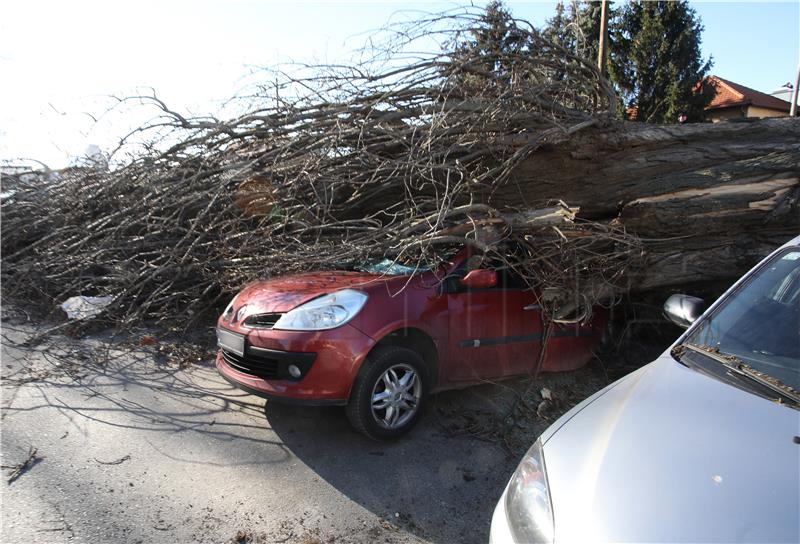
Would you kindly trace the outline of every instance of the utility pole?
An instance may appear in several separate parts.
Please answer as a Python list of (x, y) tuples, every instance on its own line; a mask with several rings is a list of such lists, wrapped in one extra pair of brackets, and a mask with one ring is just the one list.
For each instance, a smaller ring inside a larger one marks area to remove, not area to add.
[(794, 118), (797, 114), (798, 91), (798, 87), (800, 87), (800, 62), (798, 65), (797, 73), (794, 86), (791, 97), (790, 116)]
[(601, 75), (604, 75), (606, 55), (607, 29), (607, 21), (608, 17), (607, 10), (607, 0), (601, 0), (601, 15), (600, 30), (598, 52), (598, 68)]

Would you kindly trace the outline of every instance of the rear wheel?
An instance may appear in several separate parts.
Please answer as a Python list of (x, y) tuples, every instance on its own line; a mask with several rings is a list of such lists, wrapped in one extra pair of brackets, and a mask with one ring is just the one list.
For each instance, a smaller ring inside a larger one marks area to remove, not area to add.
[(413, 350), (398, 346), (377, 347), (367, 358), (354, 384), (346, 411), (348, 418), (355, 429), (374, 439), (387, 439), (401, 436), (413, 427), (421, 413), (427, 385), (426, 367), (422, 357)]

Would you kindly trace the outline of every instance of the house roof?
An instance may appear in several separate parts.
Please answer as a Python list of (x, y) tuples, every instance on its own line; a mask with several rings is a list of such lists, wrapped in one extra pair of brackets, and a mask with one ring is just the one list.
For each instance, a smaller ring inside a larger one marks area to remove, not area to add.
[(739, 106), (749, 105), (786, 112), (790, 111), (790, 102), (780, 99), (776, 97), (715, 76), (710, 76), (706, 79), (714, 86), (716, 93), (712, 101), (705, 109), (709, 110)]

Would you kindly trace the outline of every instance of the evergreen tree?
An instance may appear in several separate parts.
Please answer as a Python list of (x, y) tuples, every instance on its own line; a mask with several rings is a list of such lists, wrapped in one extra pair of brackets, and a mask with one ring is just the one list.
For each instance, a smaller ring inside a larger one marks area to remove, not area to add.
[[(635, 120), (658, 123), (675, 123), (681, 113), (685, 113), (690, 121), (702, 121), (703, 111), (713, 97), (713, 89), (701, 82), (710, 69), (711, 60), (703, 61), (700, 51), (701, 35), (703, 28), (695, 12), (686, 1), (652, 1), (634, 0), (619, 9), (614, 9), (610, 1), (608, 7), (608, 55), (604, 72), (620, 97), (620, 117), (636, 111)], [(601, 11), (601, 5), (599, 1), (571, 0), (567, 8), (560, 2), (556, 9), (556, 15), (548, 21), (544, 33), (551, 39), (595, 64), (597, 58)]]
[(686, 1), (651, 1), (633, 0), (625, 6), (609, 27), (613, 38), (608, 67), (610, 80), (615, 84), (625, 106), (636, 112), (635, 120), (656, 123), (675, 123), (681, 113), (688, 115), (688, 121), (702, 121), (704, 108), (713, 99), (713, 90), (707, 85), (701, 83), (712, 65), (712, 59), (703, 61), (700, 50), (703, 27), (695, 12)]
[(453, 67), (448, 70), (451, 81), (467, 90), (481, 88), (488, 80), (480, 74), (492, 74), (492, 81), (499, 83), (510, 84), (515, 74), (514, 55), (524, 51), (528, 44), (524, 33), (520, 31), (514, 19), (500, 0), (494, 0), (486, 6), (485, 11), (474, 28), (470, 29), (467, 34), (455, 48), (452, 57)]
[[(599, 43), (602, 10), (600, 2), (585, 1), (581, 2), (574, 0), (572, 9), (573, 13), (574, 27), (576, 30), (576, 51), (584, 57), (596, 63)], [(611, 19), (610, 13), (608, 18)]]
[[(602, 8), (600, 3), (596, 1), (578, 0), (571, 0), (566, 8), (562, 0), (556, 5), (556, 15), (547, 21), (543, 34), (553, 41), (594, 63), (597, 59)], [(616, 16), (610, 1), (607, 6), (609, 21)]]
[(572, 21), (571, 12), (568, 12), (564, 5), (563, 1), (559, 1), (556, 6), (556, 13), (554, 17), (548, 20), (546, 25), (543, 31), (543, 35), (550, 40), (570, 50), (575, 50), (575, 42), (574, 35), (569, 28)]

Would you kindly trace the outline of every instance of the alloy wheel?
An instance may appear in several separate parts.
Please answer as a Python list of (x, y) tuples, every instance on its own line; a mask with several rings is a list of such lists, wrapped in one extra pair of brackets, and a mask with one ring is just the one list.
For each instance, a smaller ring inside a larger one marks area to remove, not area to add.
[(372, 390), (371, 401), (372, 414), (378, 424), (387, 429), (396, 429), (406, 424), (415, 414), (419, 406), (422, 393), (422, 385), (416, 370), (411, 366), (404, 364), (398, 364), (390, 367), (382, 373), (376, 382)]

